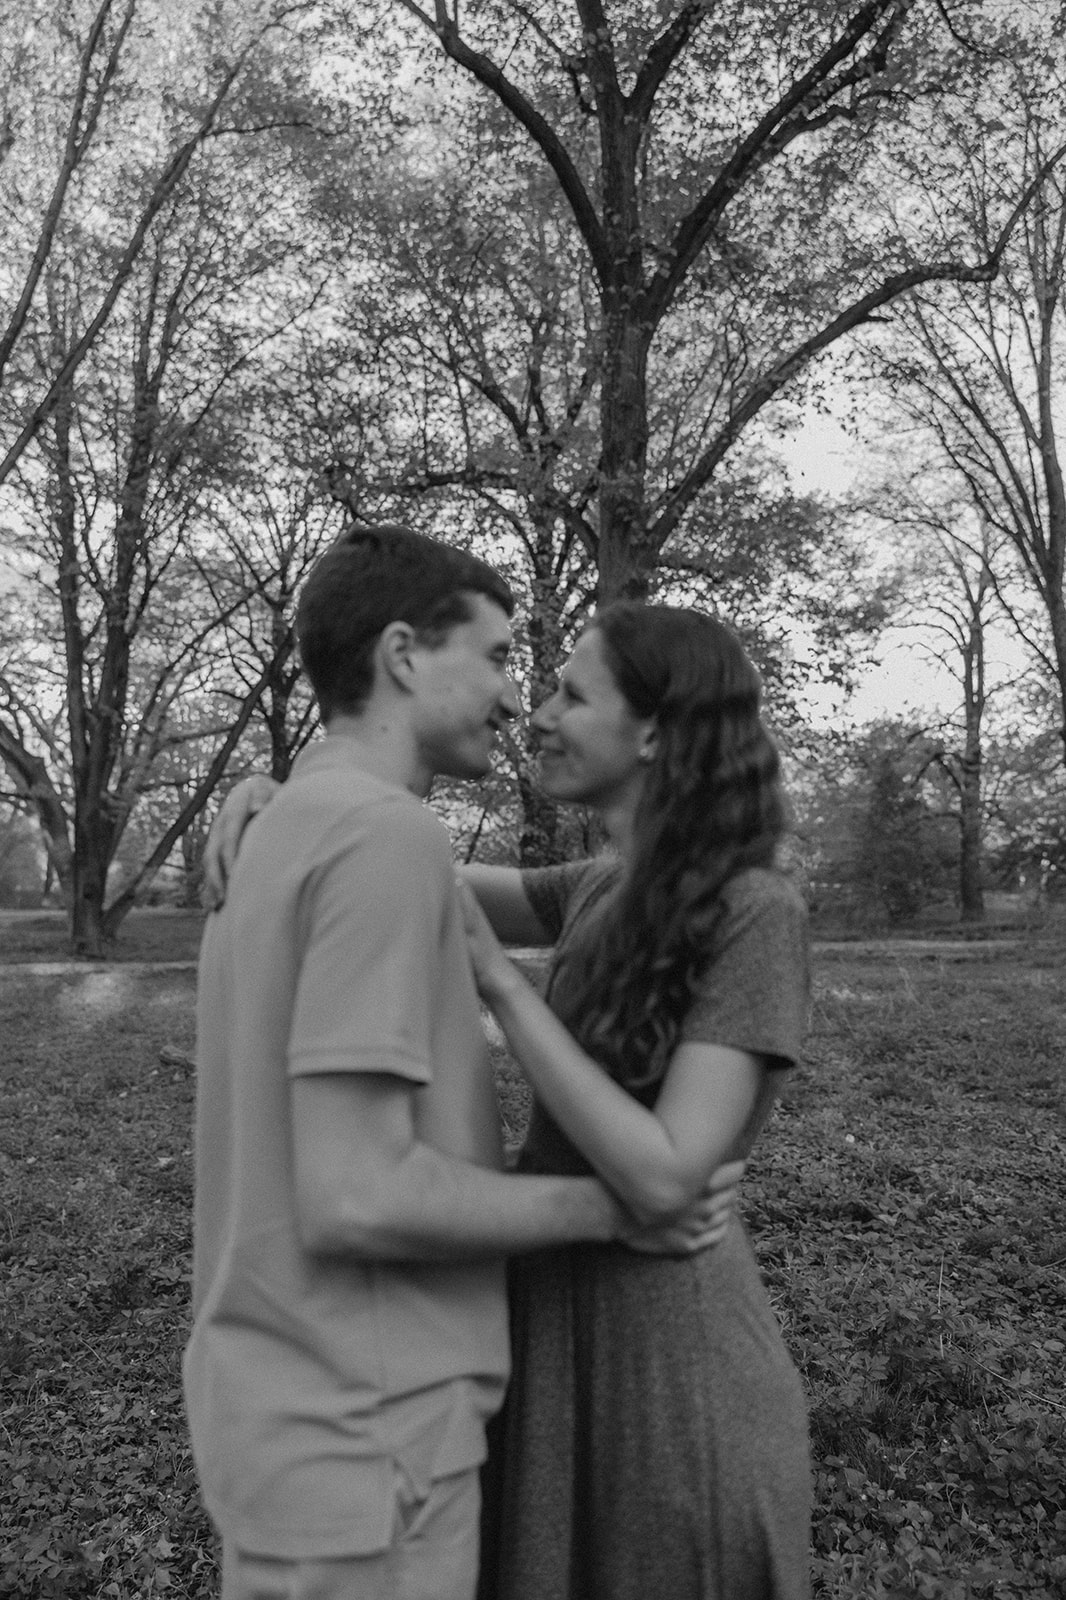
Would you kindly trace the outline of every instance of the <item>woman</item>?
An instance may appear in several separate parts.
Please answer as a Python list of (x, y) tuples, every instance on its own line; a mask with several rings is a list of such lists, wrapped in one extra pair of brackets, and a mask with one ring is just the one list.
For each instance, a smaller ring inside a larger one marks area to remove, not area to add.
[[(519, 1169), (529, 1172), (597, 1173), (635, 1213), (650, 1220), (679, 1211), (723, 1160), (746, 1155), (801, 1044), (807, 992), (805, 915), (798, 896), (772, 864), (783, 821), (776, 754), (760, 719), (758, 677), (734, 636), (719, 623), (690, 611), (623, 603), (599, 613), (579, 640), (554, 696), (535, 714), (542, 785), (549, 796), (595, 808), (615, 850), (614, 858), (528, 872), (473, 868), (466, 914), (477, 980), (537, 1098)], [(710, 1600), (798, 1600), (807, 1593), (810, 1478), (804, 1401), (741, 1224), (715, 1249), (683, 1258), (640, 1256), (612, 1246), (581, 1246), (514, 1259), (511, 1278), (514, 1373), (489, 1475), (481, 1594), (494, 1600)], [(486, 917), (512, 942), (555, 941), (545, 1005), (509, 963)]]
[[(534, 1115), (518, 1163), (523, 1172), (598, 1173), (636, 1216), (652, 1221), (679, 1213), (724, 1162), (748, 1155), (786, 1070), (799, 1058), (807, 997), (806, 919), (800, 898), (772, 864), (783, 823), (777, 756), (759, 716), (759, 679), (735, 637), (723, 625), (690, 610), (622, 603), (600, 611), (578, 641), (555, 693), (535, 714), (542, 788), (556, 800), (590, 806), (600, 815), (614, 852), (608, 857), (548, 869), (464, 868), (470, 947), (479, 986), (535, 1091)], [(673, 1258), (594, 1244), (541, 1252), (511, 1262), (513, 1377), (487, 1472), (480, 1600), (801, 1600), (808, 1594), (809, 1464), (804, 1399), (740, 1222), (734, 1219), (716, 1248)], [(544, 1003), (511, 965), (499, 943), (555, 945)], [(221, 858), (232, 855), (241, 825), (268, 795), (247, 786), (227, 802)]]

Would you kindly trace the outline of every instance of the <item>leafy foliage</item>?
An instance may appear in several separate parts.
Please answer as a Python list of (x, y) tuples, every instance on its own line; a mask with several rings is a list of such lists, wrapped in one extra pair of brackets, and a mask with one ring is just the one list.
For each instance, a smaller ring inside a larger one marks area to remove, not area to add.
[[(817, 1600), (1052, 1600), (1066, 1586), (1066, 1389), (1062, 1380), (1066, 1299), (1061, 948), (1047, 943), (992, 956), (972, 946), (967, 960), (921, 957), (897, 945), (819, 955), (809, 1062), (766, 1134), (746, 1183), (746, 1210), (775, 1305), (809, 1388), (817, 1477), (814, 1565)], [(0, 971), (6, 1058), (0, 1138), (0, 1368), (0, 1595), (7, 1600), (125, 1600), (156, 1594), (203, 1600), (217, 1592), (213, 1540), (197, 1498), (182, 1416), (179, 1365), (187, 1321), (192, 1083), (181, 1057), (192, 1048), (193, 972), (115, 966), (54, 972)], [(501, 1102), (512, 1135), (523, 1117), (523, 1094), (500, 1053)], [(137, 917), (146, 938), (172, 925), (187, 956), (190, 919)]]
[(814, 782), (795, 784), (796, 827), (816, 909), (869, 928), (887, 921), (898, 926), (915, 917), (930, 901), (947, 898), (956, 884), (959, 843), (958, 822), (943, 792), (943, 778), (932, 757), (937, 745), (921, 728), (909, 722), (883, 718), (846, 740), (841, 736), (827, 742), (816, 758)]

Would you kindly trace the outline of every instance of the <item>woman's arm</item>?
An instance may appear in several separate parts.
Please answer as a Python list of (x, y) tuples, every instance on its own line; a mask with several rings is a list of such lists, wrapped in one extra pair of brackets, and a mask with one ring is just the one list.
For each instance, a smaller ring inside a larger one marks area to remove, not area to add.
[(459, 881), (474, 893), (497, 938), (504, 943), (519, 946), (545, 946), (553, 943), (550, 933), (544, 926), (523, 888), (521, 869), (469, 864), (458, 868)]
[(480, 991), (497, 1018), (518, 1061), (543, 1103), (609, 1187), (636, 1216), (651, 1222), (674, 1215), (699, 1195), (749, 1124), (766, 1083), (766, 1069), (760, 1057), (745, 1051), (708, 1043), (683, 1042), (674, 1053), (655, 1107), (649, 1110), (602, 1072), (510, 963), (475, 904), (465, 901), (473, 961)]
[(271, 800), (280, 786), (277, 781), (264, 774), (256, 774), (240, 781), (230, 790), (212, 823), (204, 849), (201, 865), (202, 877), (201, 900), (207, 910), (217, 910), (224, 902), (227, 882), (235, 861), (245, 827)]

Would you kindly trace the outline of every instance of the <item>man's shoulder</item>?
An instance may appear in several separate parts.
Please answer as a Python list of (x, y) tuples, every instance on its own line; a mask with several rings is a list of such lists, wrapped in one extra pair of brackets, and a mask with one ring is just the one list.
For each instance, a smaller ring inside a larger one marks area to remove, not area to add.
[(312, 834), (345, 835), (382, 846), (392, 842), (396, 847), (440, 849), (442, 845), (450, 851), (449, 836), (443, 823), (427, 805), (407, 791), (370, 780), (340, 784), (329, 774), (312, 774), (285, 787), (284, 796), (288, 801), (287, 814), (280, 814), (288, 827), (309, 829)]
[(334, 772), (310, 770), (293, 776), (247, 829), (247, 855), (262, 862), (264, 856), (298, 871), (309, 871), (350, 853), (376, 863), (438, 863), (442, 869), (452, 870), (451, 841), (444, 824), (421, 800), (403, 789), (350, 773), (341, 778)]

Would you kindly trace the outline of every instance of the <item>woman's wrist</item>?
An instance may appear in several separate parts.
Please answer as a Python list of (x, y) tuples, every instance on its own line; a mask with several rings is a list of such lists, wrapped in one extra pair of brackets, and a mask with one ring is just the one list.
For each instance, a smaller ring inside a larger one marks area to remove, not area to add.
[(528, 986), (525, 979), (511, 961), (505, 956), (495, 963), (479, 985), (483, 999), (493, 1008), (513, 1003)]

